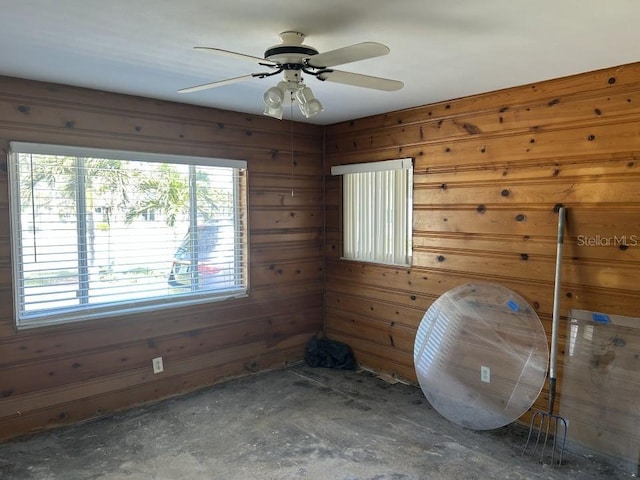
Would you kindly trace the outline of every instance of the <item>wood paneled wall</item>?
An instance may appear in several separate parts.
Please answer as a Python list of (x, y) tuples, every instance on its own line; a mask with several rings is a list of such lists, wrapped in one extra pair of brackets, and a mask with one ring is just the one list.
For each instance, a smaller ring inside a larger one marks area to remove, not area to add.
[[(573, 308), (639, 317), (640, 287), (637, 281), (640, 262), (640, 64), (633, 64), (328, 126), (295, 124), (292, 158), (289, 123), (261, 117), (4, 77), (0, 77), (0, 150), (13, 140), (241, 159), (249, 162), (250, 294), (248, 298), (140, 315), (17, 331), (13, 320), (7, 175), (4, 160), (0, 168), (0, 439), (89, 418), (300, 359), (307, 339), (324, 325), (329, 336), (350, 343), (362, 364), (415, 382), (412, 353), (415, 333), (425, 311), (445, 291), (467, 281), (481, 280), (500, 283), (520, 293), (535, 308), (549, 333), (551, 316), (558, 204), (568, 206), (568, 227), (564, 259), (561, 313)], [(397, 268), (340, 260), (340, 179), (328, 175), (331, 165), (401, 158), (414, 157), (414, 255), (412, 268)], [(164, 356), (165, 373), (153, 376), (150, 358)], [(536, 406), (546, 408), (546, 388)], [(560, 350), (565, 348), (565, 329), (561, 329)]]
[[(331, 337), (351, 344), (360, 363), (417, 382), (413, 364), (413, 345), (417, 327), (431, 303), (449, 289), (472, 280), (499, 283), (519, 293), (534, 307), (550, 335), (556, 250), (557, 205), (568, 207), (561, 302), (559, 388), (562, 392), (562, 368), (568, 309), (573, 308), (637, 317), (640, 313), (640, 64), (633, 64), (376, 116), (329, 126), (326, 135), (326, 205), (327, 229), (326, 330)], [(328, 175), (332, 165), (402, 158), (414, 157), (413, 267), (397, 268), (341, 260), (340, 178)], [(548, 392), (546, 387), (535, 406), (546, 410)]]
[[(323, 127), (294, 123), (293, 156), (291, 145), (291, 124), (268, 118), (43, 83), (0, 77), (0, 150), (6, 151), (11, 140), (242, 159), (248, 161), (250, 242), (250, 293), (248, 298), (128, 316), (17, 331), (13, 319), (7, 172), (4, 158), (0, 163), (0, 440), (28, 432), (81, 420), (219, 382), (223, 379), (283, 365), (303, 358), (304, 346), (310, 336), (322, 328), (323, 288)], [(163, 355), (165, 371), (161, 374), (152, 374), (151, 358)]]

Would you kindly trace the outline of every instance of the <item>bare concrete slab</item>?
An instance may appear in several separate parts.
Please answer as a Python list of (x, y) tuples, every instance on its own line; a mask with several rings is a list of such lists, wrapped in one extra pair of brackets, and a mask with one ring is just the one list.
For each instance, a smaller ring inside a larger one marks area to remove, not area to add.
[(489, 432), (471, 431), (450, 423), (430, 407), (419, 388), (399, 383), (392, 384), (369, 373), (309, 368), (303, 364), (285, 369), (262, 373), (229, 382), (191, 394), (88, 423), (41, 434), (22, 440), (0, 444), (0, 479), (5, 480), (209, 480), (287, 479), (340, 480), (486, 479), (622, 479), (631, 477), (603, 460), (567, 452), (563, 466), (555, 467), (539, 463), (537, 457), (522, 454), (525, 430), (514, 425)]

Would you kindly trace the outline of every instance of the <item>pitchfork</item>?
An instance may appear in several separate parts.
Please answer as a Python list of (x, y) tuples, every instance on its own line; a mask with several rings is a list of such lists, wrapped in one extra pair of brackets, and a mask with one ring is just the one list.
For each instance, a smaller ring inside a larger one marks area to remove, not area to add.
[(541, 443), (541, 450), (540, 462), (542, 462), (550, 437), (552, 437), (551, 452), (551, 464), (554, 464), (556, 451), (558, 451), (558, 465), (561, 464), (567, 436), (568, 423), (566, 419), (553, 413), (556, 389), (557, 334), (559, 315), (559, 303), (564, 232), (565, 218), (565, 208), (561, 206), (558, 210), (558, 225), (557, 250), (554, 291), (552, 325), (550, 361), (549, 366), (549, 402), (547, 412), (535, 411), (532, 416), (528, 436), (523, 452), (524, 453), (535, 435), (534, 454)]

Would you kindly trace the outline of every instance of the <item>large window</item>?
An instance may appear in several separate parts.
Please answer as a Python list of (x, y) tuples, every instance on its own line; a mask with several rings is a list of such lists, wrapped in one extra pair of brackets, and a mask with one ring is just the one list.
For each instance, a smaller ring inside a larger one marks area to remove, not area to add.
[(21, 143), (11, 145), (9, 169), (11, 187), (12, 237), (12, 256), (16, 318), (19, 328), (223, 299), (247, 294), (246, 163), (241, 161), (151, 154)]
[(332, 175), (342, 175), (343, 205), (342, 227), (343, 233), (343, 257), (347, 259), (395, 265), (407, 266), (411, 264), (412, 248), (411, 244), (412, 226), (412, 195), (413, 187), (411, 158), (386, 161), (337, 166), (332, 168)]

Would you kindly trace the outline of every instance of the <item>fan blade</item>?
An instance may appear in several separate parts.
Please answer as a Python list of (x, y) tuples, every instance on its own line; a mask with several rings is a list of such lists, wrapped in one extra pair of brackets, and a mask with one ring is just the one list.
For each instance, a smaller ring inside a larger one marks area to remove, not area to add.
[(239, 58), (247, 60), (255, 61), (266, 66), (276, 65), (276, 63), (266, 59), (236, 52), (231, 51), (212, 47), (207, 47), (197, 46), (193, 48), (199, 50), (207, 51), (221, 55), (234, 58)]
[(320, 74), (317, 78), (328, 81), (355, 86), (386, 91), (395, 91), (400, 89), (405, 85), (401, 81), (377, 77), (336, 70)]
[(311, 56), (306, 59), (309, 66), (316, 68), (324, 68), (349, 63), (366, 59), (385, 55), (389, 53), (390, 49), (386, 46), (382, 44), (374, 42), (365, 42), (356, 44), (338, 49), (321, 53)]
[(227, 85), (247, 80), (256, 77), (268, 76), (270, 73), (253, 73), (255, 74), (250, 74), (219, 81), (213, 82), (191, 87), (178, 90), (178, 93), (190, 93), (198, 91)]

